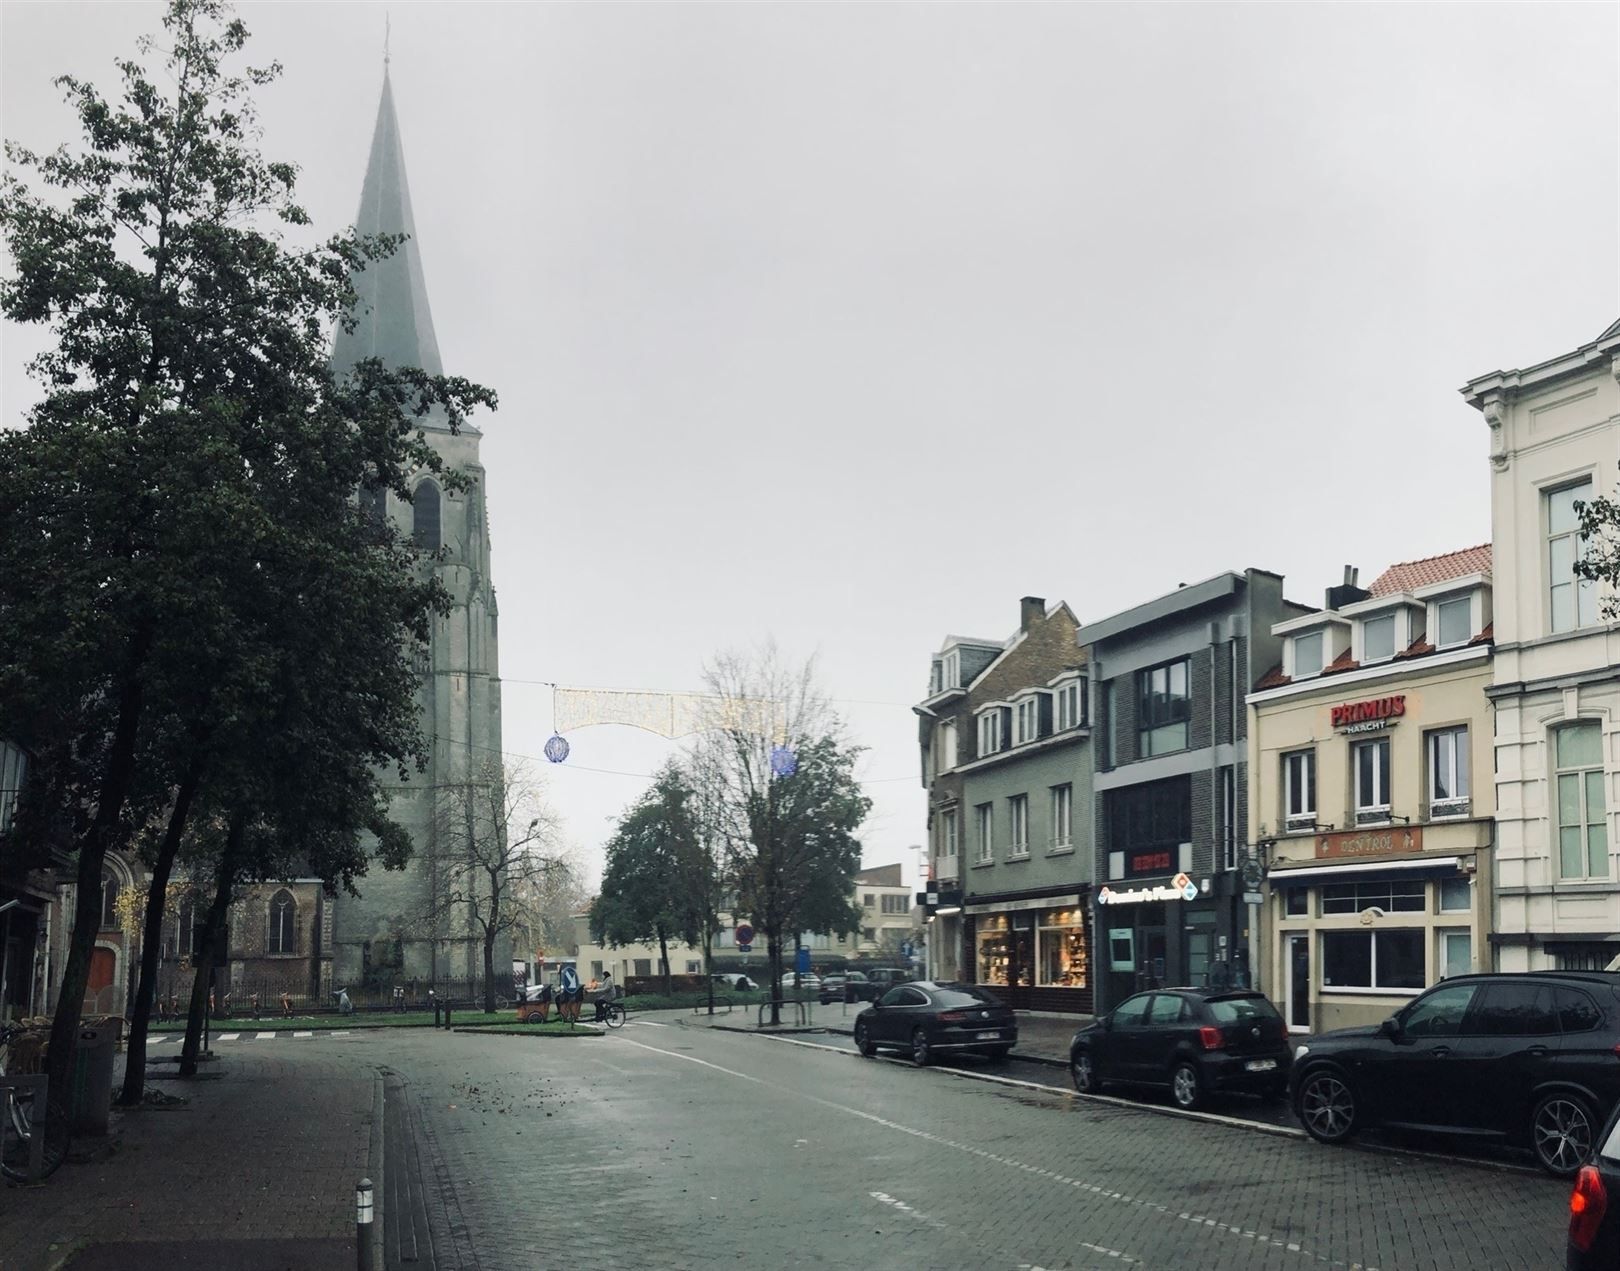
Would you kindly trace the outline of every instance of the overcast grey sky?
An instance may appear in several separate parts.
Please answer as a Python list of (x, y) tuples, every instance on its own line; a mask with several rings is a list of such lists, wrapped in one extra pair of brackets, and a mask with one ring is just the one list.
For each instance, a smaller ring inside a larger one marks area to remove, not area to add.
[[(446, 368), (497, 388), (502, 410), (482, 421), (501, 629), (506, 749), (537, 757), (550, 730), (550, 690), (524, 681), (653, 689), (695, 689), (706, 656), (772, 634), (791, 653), (819, 653), (824, 680), (868, 752), (867, 864), (914, 860), (924, 829), (912, 703), (925, 693), (928, 658), (947, 632), (1006, 637), (1025, 593), (1067, 600), (1084, 623), (1228, 567), (1282, 571), (1290, 597), (1316, 603), (1346, 562), (1364, 571), (1490, 539), (1485, 425), (1454, 391), (1468, 376), (1565, 352), (1620, 316), (1620, 26), (1615, 5), (1245, 6), (478, 5), (392, 4), (392, 72), (428, 289)], [(287, 76), (261, 96), (265, 153), (301, 164), (303, 199), (323, 229), (353, 220), (381, 84), (384, 5), (243, 4), (255, 61), (282, 60)], [(114, 88), (112, 61), (158, 23), (158, 4), (5, 3), (0, 10), (3, 135), (39, 147), (68, 137), (71, 121), (48, 79), (69, 71)], [(631, 729), (597, 728), (574, 734), (571, 761), (546, 772), (552, 795), (594, 868), (614, 815), (643, 789), (648, 774), (672, 746)], [(6, 326), (0, 351), (3, 422), (14, 426), (34, 394), (21, 369), (38, 336)]]

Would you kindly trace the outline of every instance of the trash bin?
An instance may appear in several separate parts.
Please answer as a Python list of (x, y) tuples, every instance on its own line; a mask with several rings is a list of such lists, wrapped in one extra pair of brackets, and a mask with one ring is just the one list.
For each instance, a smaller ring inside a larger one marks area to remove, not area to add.
[(69, 1118), (74, 1134), (106, 1135), (109, 1129), (115, 1050), (119, 1029), (102, 1024), (80, 1028), (68, 1090)]

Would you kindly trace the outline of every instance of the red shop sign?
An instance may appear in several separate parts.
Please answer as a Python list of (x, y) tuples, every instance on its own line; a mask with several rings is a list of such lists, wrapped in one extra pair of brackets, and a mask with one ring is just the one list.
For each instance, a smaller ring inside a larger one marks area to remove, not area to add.
[(1385, 726), (1405, 714), (1405, 695), (1396, 695), (1335, 706), (1331, 710), (1332, 728), (1359, 731), (1368, 731)]

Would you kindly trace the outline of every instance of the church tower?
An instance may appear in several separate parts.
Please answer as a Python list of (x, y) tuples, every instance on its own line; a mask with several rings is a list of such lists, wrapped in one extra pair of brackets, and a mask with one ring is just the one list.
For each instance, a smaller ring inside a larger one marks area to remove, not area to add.
[[(502, 761), (496, 601), (492, 584), (480, 430), (469, 421), (454, 435), (441, 414), (418, 421), (446, 467), (469, 478), (465, 490), (449, 491), (425, 471), (414, 478), (412, 503), (388, 494), (387, 515), (439, 559), (429, 564), (453, 600), (449, 614), (435, 621), (418, 691), (422, 727), (431, 755), (428, 768), (401, 784), (394, 769), (380, 774), (390, 798), (391, 818), (410, 832), (415, 848), (410, 866), (398, 873), (373, 867), (360, 882), (361, 897), (339, 896), (331, 902), (330, 950), (333, 984), (365, 988), (414, 979), (424, 991), (428, 983), (483, 974), (483, 943), (463, 910), (443, 911), (447, 843), (440, 842), (438, 809), (446, 789), (476, 779)], [(390, 365), (443, 373), (415, 230), (391, 83), (386, 70), (357, 219), (361, 235), (404, 234), (408, 238), (390, 257), (372, 263), (355, 279), (358, 323), (352, 332), (338, 331), (332, 365), (339, 375), (363, 358), (376, 357)], [(510, 969), (510, 945), (503, 940), (496, 949), (496, 975)]]

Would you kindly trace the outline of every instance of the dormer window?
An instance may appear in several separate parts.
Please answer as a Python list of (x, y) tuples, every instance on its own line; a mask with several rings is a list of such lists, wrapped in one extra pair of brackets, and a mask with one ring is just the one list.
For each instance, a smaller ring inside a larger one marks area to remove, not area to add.
[(954, 649), (941, 656), (941, 662), (942, 680), (941, 691), (953, 689), (960, 687), (960, 652)]
[(981, 757), (996, 753), (1006, 748), (1008, 744), (1008, 725), (1011, 712), (1009, 708), (1002, 706), (994, 706), (983, 711), (978, 718), (978, 753)]
[(1084, 679), (1074, 678), (1059, 685), (1054, 692), (1054, 730), (1059, 732), (1082, 726), (1086, 720)]
[(1393, 612), (1364, 620), (1362, 624), (1363, 650), (1361, 662), (1377, 662), (1393, 658), (1396, 650), (1396, 617)]
[(1440, 601), (1434, 605), (1433, 644), (1437, 649), (1441, 649), (1466, 644), (1472, 636), (1472, 598), (1468, 594)]
[(943, 688), (943, 670), (941, 661), (935, 658), (931, 665), (931, 670), (929, 690), (929, 696), (931, 697), (941, 692)]
[(1319, 631), (1294, 637), (1294, 678), (1303, 678), (1320, 674), (1325, 664), (1323, 656), (1324, 634)]
[(1041, 734), (1042, 699), (1044, 695), (1038, 694), (1024, 698), (1017, 703), (1014, 714), (1014, 745), (1020, 745), (1037, 740)]

